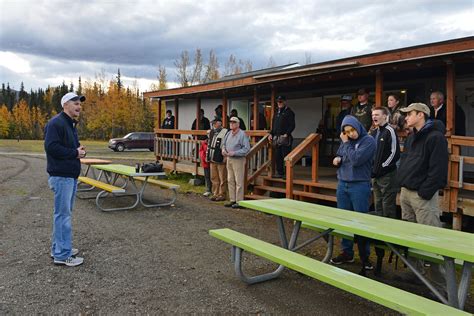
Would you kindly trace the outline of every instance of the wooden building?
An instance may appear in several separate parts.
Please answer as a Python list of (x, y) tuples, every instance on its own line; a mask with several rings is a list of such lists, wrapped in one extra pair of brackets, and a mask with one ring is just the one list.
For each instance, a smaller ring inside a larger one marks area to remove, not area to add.
[[(265, 198), (270, 192), (283, 194), (290, 198), (330, 203), (335, 201), (335, 170), (326, 163), (338, 147), (334, 127), (334, 118), (340, 110), (339, 103), (341, 95), (352, 94), (356, 102), (355, 92), (361, 87), (370, 89), (372, 103), (377, 106), (386, 105), (387, 93), (397, 92), (405, 105), (417, 101), (429, 104), (429, 96), (432, 91), (439, 90), (445, 93), (447, 114), (446, 135), (448, 139), (450, 154), (449, 183), (443, 195), (441, 208), (454, 214), (454, 227), (460, 229), (462, 214), (474, 216), (474, 199), (470, 191), (474, 191), (474, 185), (468, 182), (474, 173), (474, 124), (470, 123), (474, 116), (474, 36), (323, 62), (302, 66), (293, 64), (225, 77), (219, 80), (199, 85), (144, 93), (145, 97), (161, 101), (156, 104), (172, 110), (176, 120), (172, 138), (160, 137), (164, 133), (170, 134), (169, 130), (155, 129), (157, 134), (155, 152), (157, 158), (162, 160), (168, 169), (202, 175), (197, 154), (199, 143), (196, 136), (205, 134), (205, 131), (190, 131), (192, 121), (199, 115), (200, 110), (204, 109), (207, 117), (212, 120), (216, 105), (222, 104), (224, 124), (231, 109), (239, 109), (239, 115), (250, 128), (247, 132), (255, 142), (247, 159), (246, 178), (249, 191), (245, 198)], [(271, 147), (266, 136), (275, 110), (275, 98), (279, 95), (285, 95), (296, 116), (295, 147), (286, 158), (287, 176), (285, 180), (271, 178)], [(466, 136), (455, 136), (455, 103), (463, 109), (466, 117)], [(254, 125), (251, 118), (264, 114), (266, 126), (259, 126), (258, 119)]]

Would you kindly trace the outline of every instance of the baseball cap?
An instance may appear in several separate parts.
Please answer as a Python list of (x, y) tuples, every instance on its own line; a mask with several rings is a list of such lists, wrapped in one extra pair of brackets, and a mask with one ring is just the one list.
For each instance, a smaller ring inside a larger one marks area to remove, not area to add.
[(231, 117), (230, 120), (230, 122), (235, 122), (240, 123), (240, 121), (238, 117)]
[(71, 92), (70, 92), (66, 94), (61, 98), (61, 104), (63, 108), (64, 106), (64, 104), (69, 101), (75, 101), (79, 100), (82, 102), (86, 101), (85, 100), (85, 96), (80, 96), (75, 93)]
[(352, 100), (352, 96), (350, 95), (344, 95), (341, 97), (341, 101), (347, 101), (351, 102)]
[(366, 88), (360, 88), (359, 90), (358, 88), (357, 95), (369, 94), (369, 90)]
[(422, 103), (413, 103), (406, 107), (399, 110), (402, 112), (406, 112), (417, 111), (422, 112), (428, 115), (430, 115), (430, 110), (428, 106), (426, 104)]
[(279, 96), (278, 96), (276, 100), (279, 101), (286, 101), (286, 97), (282, 95), (281, 95)]

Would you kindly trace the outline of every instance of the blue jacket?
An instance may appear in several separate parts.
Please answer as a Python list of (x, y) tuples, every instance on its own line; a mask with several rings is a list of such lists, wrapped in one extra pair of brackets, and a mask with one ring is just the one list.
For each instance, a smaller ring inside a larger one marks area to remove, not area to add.
[(340, 166), (337, 171), (337, 176), (339, 180), (350, 182), (370, 181), (376, 147), (374, 138), (368, 135), (363, 125), (352, 115), (346, 115), (342, 122), (341, 129), (344, 130), (344, 127), (349, 125), (356, 129), (359, 135), (358, 139), (354, 140), (349, 138), (349, 141), (340, 145), (340, 146), (336, 155), (342, 158)]
[(45, 137), (44, 146), (47, 158), (47, 171), (50, 176), (54, 176), (76, 178), (79, 176), (81, 169), (81, 165), (77, 150), (80, 145), (76, 128), (75, 126), (76, 122), (65, 113), (61, 112), (50, 120), (45, 127)]

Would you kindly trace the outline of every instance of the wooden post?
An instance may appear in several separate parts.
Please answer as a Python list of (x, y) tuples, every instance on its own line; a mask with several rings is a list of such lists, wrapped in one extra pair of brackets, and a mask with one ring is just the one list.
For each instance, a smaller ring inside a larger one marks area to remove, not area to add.
[(375, 105), (376, 107), (380, 107), (383, 106), (383, 75), (382, 71), (378, 69), (376, 72), (375, 92)]
[(447, 136), (453, 135), (455, 130), (455, 72), (454, 63), (450, 60), (446, 61), (447, 65), (446, 80), (446, 122)]
[(291, 199), (293, 198), (293, 178), (294, 174), (293, 173), (293, 169), (292, 162), (288, 160), (285, 160), (286, 168), (286, 198)]
[(223, 95), (222, 102), (223, 109), (222, 107), (222, 123), (224, 128), (227, 128), (228, 124), (227, 119), (228, 101), (226, 93), (224, 91)]
[(258, 122), (259, 122), (258, 117), (258, 99), (257, 88), (254, 88), (253, 105), (254, 103), (253, 112), (253, 130), (257, 130), (259, 129)]
[[(196, 100), (196, 130), (198, 130), (201, 128), (200, 123), (201, 102), (201, 98), (199, 96)], [(198, 141), (195, 148), (195, 164), (194, 162), (195, 168), (195, 173), (196, 177), (198, 175), (199, 167), (199, 161), (198, 163), (199, 157), (199, 149), (200, 145)], [(194, 138), (196, 140), (198, 140), (198, 136), (196, 134)]]
[(201, 99), (199, 96), (196, 100), (196, 125), (195, 129), (198, 130), (200, 129), (200, 117), (201, 103)]
[[(271, 104), (271, 108), (270, 127), (270, 131), (272, 130), (273, 124), (273, 120), (275, 112), (276, 89), (275, 88), (273, 84), (271, 87), (271, 101), (270, 99)], [(269, 173), (272, 175), (275, 169), (276, 163), (274, 158), (273, 145), (269, 145), (269, 159), (271, 160)]]
[(318, 174), (319, 154), (319, 141), (312, 145), (312, 182), (317, 182), (318, 180)]
[(275, 112), (275, 108), (276, 104), (275, 103), (276, 95), (276, 91), (274, 86), (272, 84), (271, 91), (271, 109), (270, 126), (270, 130), (272, 130), (273, 124), (273, 120)]
[[(157, 127), (159, 128), (163, 127), (161, 126), (162, 118), (162, 104), (161, 99), (158, 99), (158, 123)], [(156, 146), (158, 147), (161, 154), (161, 160), (163, 160), (163, 144), (161, 140), (160, 142), (156, 142)], [(160, 134), (159, 137), (163, 137), (163, 134)]]
[[(459, 181), (459, 167), (460, 161), (450, 161), (450, 176), (448, 176), (449, 200), (449, 210), (453, 215), (453, 221), (452, 225), (454, 230), (461, 230), (462, 226), (462, 214), (458, 213), (457, 207), (458, 193), (458, 189), (450, 185), (451, 180), (456, 182)], [(460, 153), (460, 145), (452, 145), (452, 150), (451, 154), (459, 157)]]
[[(173, 152), (173, 170), (176, 174), (177, 169), (177, 165), (176, 167), (178, 154), (179, 149), (175, 140), (176, 138), (176, 134), (173, 133), (173, 144), (172, 148)], [(174, 112), (175, 121), (174, 123), (175, 129), (179, 129), (178, 122), (179, 124), (179, 99), (175, 97)]]

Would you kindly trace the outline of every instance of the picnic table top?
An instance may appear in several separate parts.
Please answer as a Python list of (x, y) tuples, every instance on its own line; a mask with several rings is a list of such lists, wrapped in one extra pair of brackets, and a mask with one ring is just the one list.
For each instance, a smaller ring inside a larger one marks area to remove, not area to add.
[(474, 263), (474, 234), (467, 233), (454, 230), (441, 228), (361, 213), (348, 211), (326, 206), (288, 199), (265, 199), (267, 200), (241, 201), (238, 204), (248, 208), (279, 216), (349, 232), (374, 239), (412, 248), (423, 250), (433, 253), (463, 260)]
[(98, 164), (109, 164), (113, 162), (111, 160), (107, 160), (94, 158), (81, 158), (80, 160), (81, 164), (89, 165)]
[(135, 167), (119, 164), (100, 164), (91, 166), (97, 169), (111, 172), (131, 177), (140, 177), (157, 176), (161, 176), (165, 175), (165, 172), (146, 172), (148, 173), (140, 172), (136, 172), (136, 171)]

